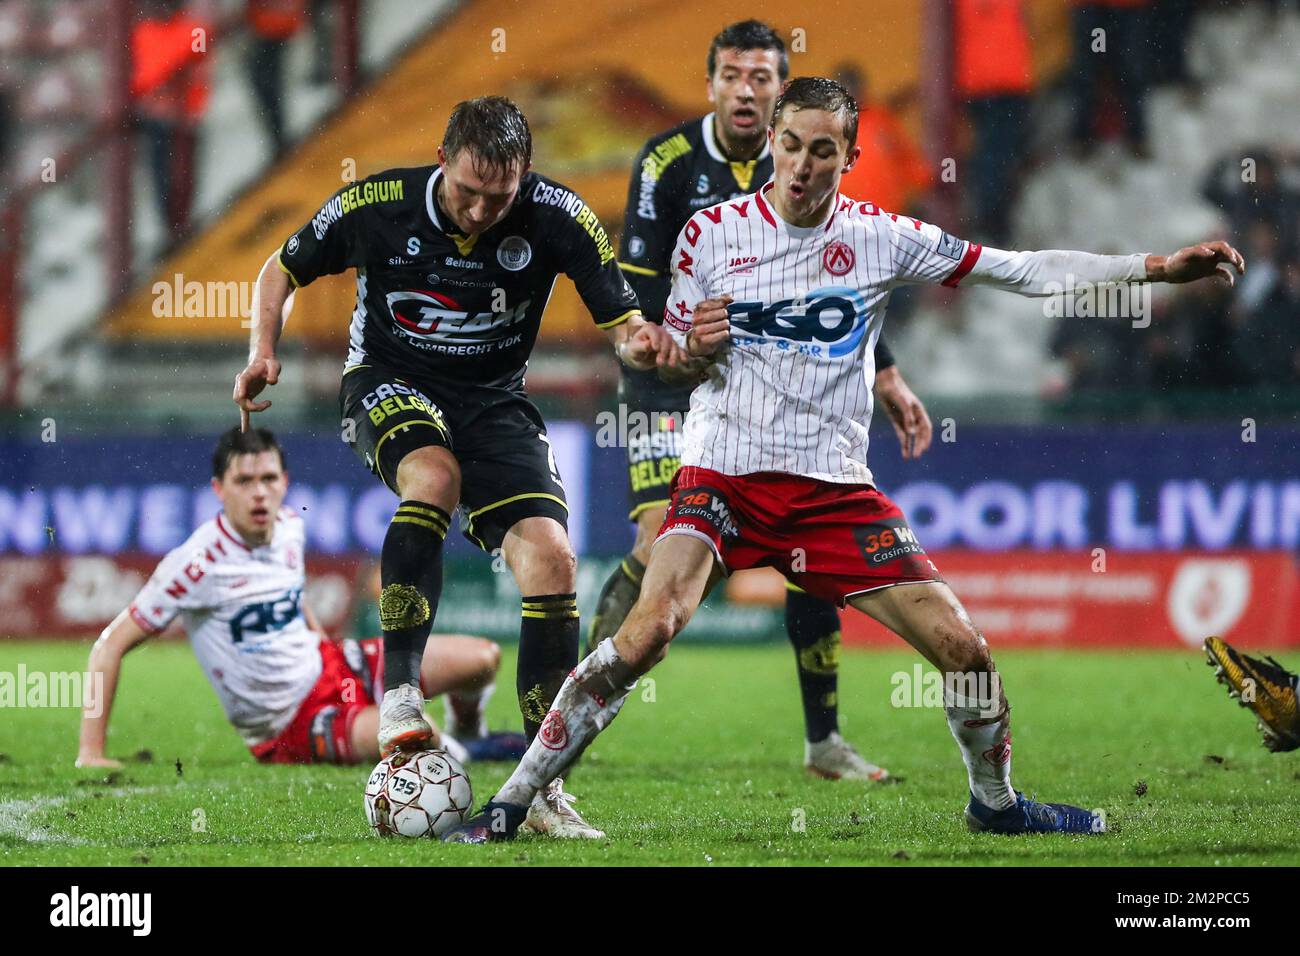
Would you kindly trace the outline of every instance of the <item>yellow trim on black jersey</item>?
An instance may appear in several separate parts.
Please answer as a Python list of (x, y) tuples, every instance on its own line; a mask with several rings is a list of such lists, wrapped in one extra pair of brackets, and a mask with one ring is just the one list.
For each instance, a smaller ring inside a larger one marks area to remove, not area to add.
[(447, 235), (453, 240), (458, 250), (461, 257), (465, 257), (471, 254), (478, 239), (478, 234), (467, 236), (462, 236), (456, 233), (448, 233)]
[(620, 261), (618, 265), (621, 270), (641, 275), (656, 277), (660, 275), (658, 271), (644, 267), (638, 266)]
[(650, 509), (658, 506), (662, 506), (666, 507), (670, 503), (670, 499), (659, 499), (645, 502), (636, 506), (629, 514), (629, 520), (634, 521), (644, 512)]
[(640, 308), (634, 308), (613, 319), (603, 322), (596, 322), (597, 329), (606, 330), (618, 326), (629, 320), (632, 315), (640, 314)]
[(748, 161), (730, 161), (729, 165), (735, 181), (740, 189), (748, 193), (752, 182), (757, 160)]
[(284, 264), (281, 258), (281, 253), (278, 249), (277, 253), (276, 260), (278, 266), (289, 278), (294, 288), (301, 288), (301, 284), (292, 273)]

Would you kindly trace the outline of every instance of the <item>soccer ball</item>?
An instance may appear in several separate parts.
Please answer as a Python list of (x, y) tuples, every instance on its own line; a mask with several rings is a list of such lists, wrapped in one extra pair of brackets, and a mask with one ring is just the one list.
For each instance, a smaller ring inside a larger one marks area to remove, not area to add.
[(470, 780), (463, 767), (444, 751), (434, 750), (409, 753), (399, 751), (382, 760), (373, 770), (366, 785), (364, 802), (367, 819), (374, 832), (382, 836), (429, 837), (436, 838), (469, 816), (472, 804), (472, 790)]

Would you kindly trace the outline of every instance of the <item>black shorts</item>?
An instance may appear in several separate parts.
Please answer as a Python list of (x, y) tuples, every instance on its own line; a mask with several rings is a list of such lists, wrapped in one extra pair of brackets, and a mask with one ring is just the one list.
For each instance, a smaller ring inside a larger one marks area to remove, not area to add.
[(454, 383), (438, 383), (374, 365), (359, 365), (346, 369), (340, 387), (340, 404), (344, 440), (367, 466), (396, 494), (396, 469), (403, 457), (419, 447), (440, 446), (451, 450), (461, 469), (461, 530), (470, 541), (490, 554), (500, 547), (509, 528), (524, 517), (551, 516), (567, 529), (567, 505), (562, 483), (540, 413), (524, 395), (505, 388)]
[(690, 398), (691, 387), (670, 386), (658, 380), (656, 372), (639, 372), (624, 368), (619, 390), (620, 435), (624, 436), (628, 459), (629, 519), (635, 521), (648, 509), (667, 506), (670, 498), (670, 485), (680, 465), (682, 431)]

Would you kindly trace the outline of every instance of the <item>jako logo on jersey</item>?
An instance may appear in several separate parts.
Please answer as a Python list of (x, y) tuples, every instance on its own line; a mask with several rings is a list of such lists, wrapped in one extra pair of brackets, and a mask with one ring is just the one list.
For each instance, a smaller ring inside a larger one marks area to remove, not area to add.
[(761, 302), (734, 302), (727, 307), (733, 325), (738, 329), (762, 337), (801, 343), (817, 342), (827, 344), (829, 357), (837, 357), (851, 353), (858, 347), (866, 331), (868, 318), (866, 301), (858, 290), (840, 286), (829, 286), (816, 289), (801, 299), (787, 299), (767, 305)]
[(485, 335), (490, 331), (505, 329), (523, 318), (532, 300), (525, 300), (513, 309), (500, 312), (470, 312), (464, 309), (450, 296), (439, 292), (410, 290), (387, 293), (386, 301), (396, 324), (410, 334), (446, 341), (485, 340), (496, 336)]
[(742, 275), (747, 275), (752, 274), (752, 267), (758, 260), (758, 256), (746, 256), (742, 257), (733, 257), (728, 261), (727, 271), (738, 270), (735, 274)]
[(299, 603), (302, 590), (294, 589), (278, 600), (248, 605), (238, 611), (231, 619), (230, 626), (232, 641), (236, 644), (242, 643), (246, 635), (266, 634), (281, 630), (299, 616)]
[(500, 265), (508, 271), (519, 271), (526, 267), (531, 260), (532, 254), (531, 246), (523, 236), (514, 235), (508, 237), (501, 242), (497, 250), (497, 258)]
[(823, 266), (829, 273), (838, 277), (846, 274), (852, 270), (855, 263), (855, 255), (852, 247), (841, 241), (835, 240), (825, 248), (822, 259)]

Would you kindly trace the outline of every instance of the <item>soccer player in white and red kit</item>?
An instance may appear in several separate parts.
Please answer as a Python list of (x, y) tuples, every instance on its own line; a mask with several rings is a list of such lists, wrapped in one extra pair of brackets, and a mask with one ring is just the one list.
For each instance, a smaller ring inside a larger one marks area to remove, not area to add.
[(614, 638), (603, 641), (571, 674), (519, 767), (479, 815), (444, 838), (463, 843), (511, 837), (535, 791), (566, 767), (615, 716), (632, 684), (660, 660), (719, 576), (745, 568), (771, 565), (809, 593), (859, 608), (904, 638), (945, 675), (945, 714), (968, 771), (967, 823), (973, 831), (1101, 833), (1105, 819), (1099, 812), (1027, 799), (1010, 785), (1010, 711), (984, 638), (926, 554), (897, 506), (876, 489), (867, 461), (874, 346), (892, 289), (902, 283), (983, 284), (1027, 295), (1122, 282), (1181, 282), (1245, 272), (1242, 257), (1224, 241), (1199, 244), (1168, 255), (1103, 256), (1069, 251), (1006, 252), (958, 239), (931, 225), (838, 195), (839, 177), (856, 159), (857, 105), (843, 88), (829, 79), (792, 80), (777, 102), (770, 132), (775, 178), (753, 195), (703, 209), (682, 228), (673, 257), (674, 283), (664, 322), (690, 355), (707, 364), (705, 380), (693, 391), (682, 459), (667, 515), (651, 554), (639, 600)]
[[(192, 648), (227, 717), (257, 760), (270, 763), (354, 763), (379, 759), (376, 730), (382, 686), (382, 640), (333, 642), (326, 636), (304, 602), (304, 524), (299, 515), (281, 506), (289, 484), (281, 451), (272, 434), (264, 429), (242, 432), (236, 427), (222, 436), (214, 453), (212, 486), (223, 509), (164, 558), (132, 603), (106, 628), (92, 650), (87, 671), (103, 676), (102, 700), (85, 710), (81, 727), (78, 766), (121, 766), (105, 754), (107, 726), (124, 655), (181, 616)], [(498, 759), (522, 753), (521, 734), (487, 734), (482, 710), (492, 686), (500, 656), (497, 644), (482, 638), (453, 636), (429, 642), (423, 656), (421, 682), (426, 699), (446, 692), (450, 734), (441, 734), (440, 745), (462, 760), (471, 757)]]

